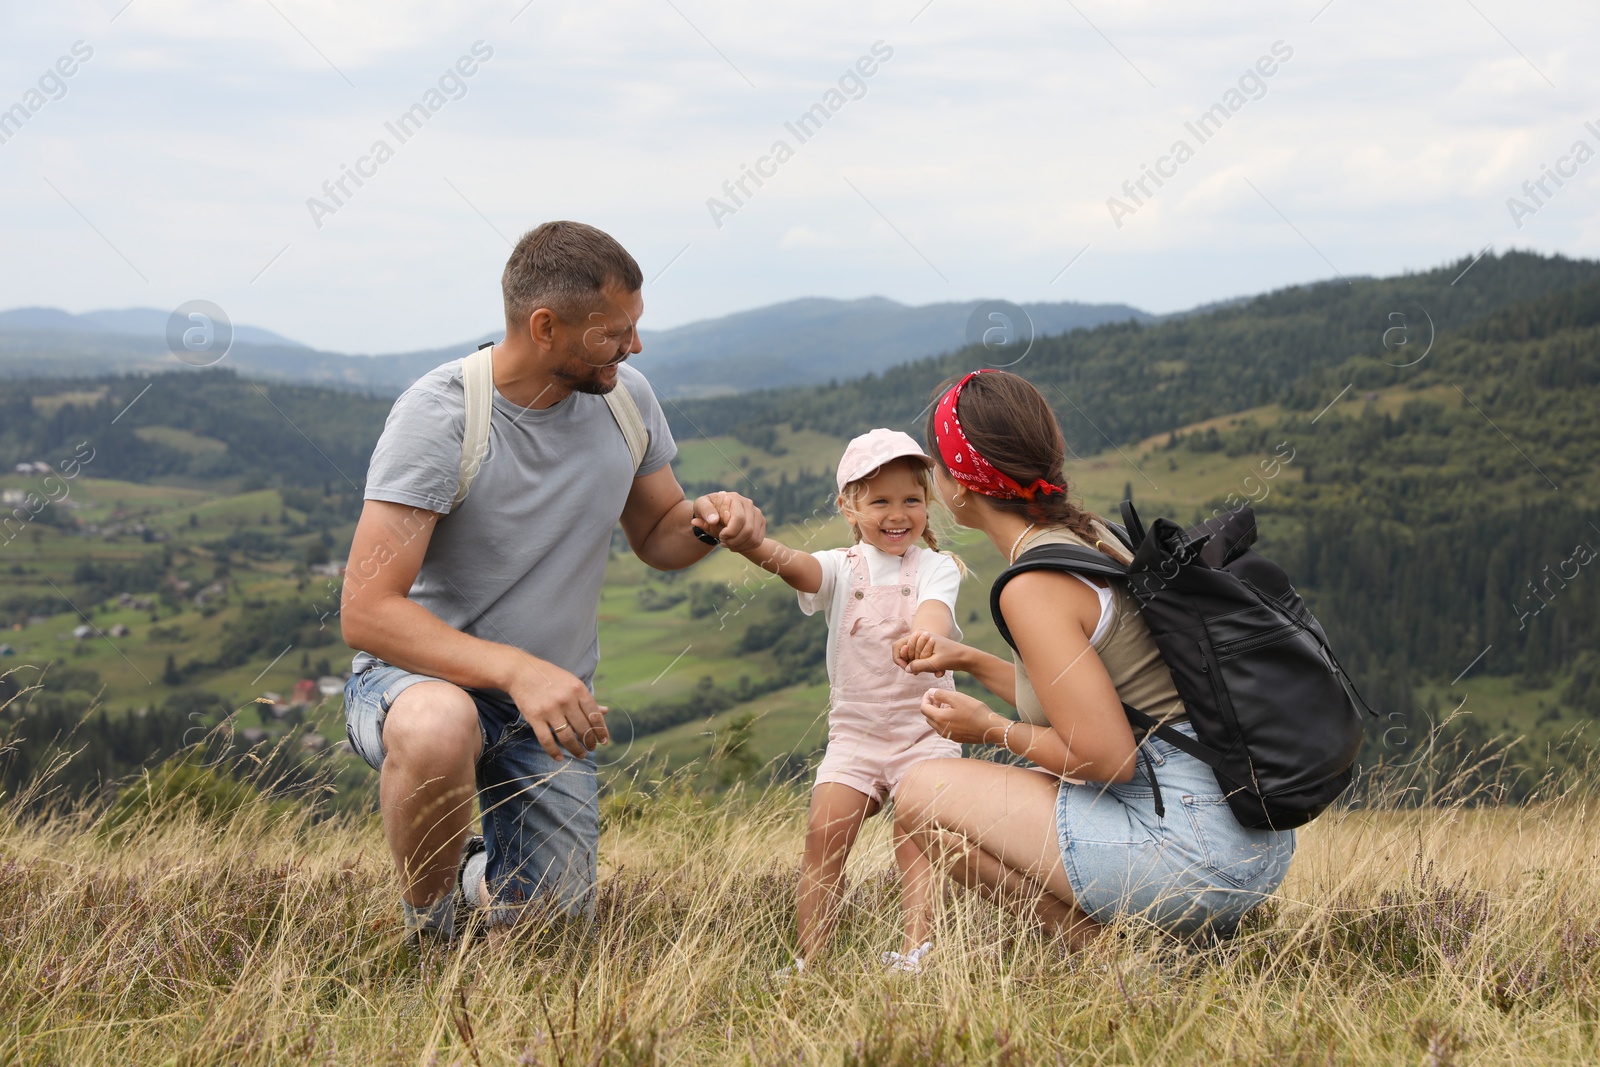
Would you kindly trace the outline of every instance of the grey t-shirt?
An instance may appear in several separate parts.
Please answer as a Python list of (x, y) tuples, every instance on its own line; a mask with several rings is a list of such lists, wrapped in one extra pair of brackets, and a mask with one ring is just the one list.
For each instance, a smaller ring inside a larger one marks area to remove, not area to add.
[[(420, 378), (396, 400), (369, 464), (365, 497), (442, 513), (408, 597), (454, 628), (483, 639), (521, 648), (591, 683), (598, 661), (598, 606), (611, 537), (636, 476), (650, 474), (672, 461), (677, 450), (656, 396), (643, 374), (625, 363), (619, 367), (619, 387), (630, 390), (648, 431), (648, 448), (636, 472), (623, 434), (602, 395), (574, 393), (545, 410), (518, 407), (495, 391), (487, 454), (463, 504), (452, 512), (464, 429), (464, 395), (460, 361), (452, 361)], [(345, 581), (358, 581), (372, 565), (354, 560)], [(352, 665), (357, 673), (380, 661), (362, 651)]]

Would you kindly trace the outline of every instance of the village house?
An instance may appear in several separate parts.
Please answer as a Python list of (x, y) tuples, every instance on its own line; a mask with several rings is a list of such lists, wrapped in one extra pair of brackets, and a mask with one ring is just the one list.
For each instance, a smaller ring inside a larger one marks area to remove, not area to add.
[(210, 600), (225, 596), (226, 587), (219, 581), (214, 581), (203, 588), (193, 596), (193, 602), (197, 605), (203, 605)]

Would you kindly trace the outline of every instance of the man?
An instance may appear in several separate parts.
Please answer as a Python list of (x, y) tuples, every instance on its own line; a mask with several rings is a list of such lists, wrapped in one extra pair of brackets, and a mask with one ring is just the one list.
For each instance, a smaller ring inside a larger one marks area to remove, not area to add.
[[(749, 499), (729, 492), (687, 501), (669, 466), (677, 448), (646, 378), (624, 362), (639, 351), (642, 275), (634, 259), (609, 235), (581, 223), (551, 221), (522, 236), (502, 274), (507, 336), (493, 350), (487, 445), (464, 500), (458, 500), (468, 410), (462, 360), (423, 376), (396, 401), (373, 455), (344, 585), (342, 619), (345, 642), (359, 652), (346, 691), (347, 732), (356, 751), (380, 772), (380, 801), (386, 838), (399, 872), (407, 933), (453, 939), (459, 905), (492, 907), (491, 922), (509, 922), (523, 903), (537, 901), (579, 916), (592, 908), (598, 832), (597, 786), (592, 751), (608, 739), (604, 713), (590, 691), (598, 658), (597, 611), (612, 531), (618, 520), (634, 553), (663, 571), (689, 566), (712, 550), (695, 535), (696, 526), (735, 550), (754, 547), (764, 538), (765, 520)], [(646, 432), (630, 442), (605, 393), (626, 388)], [(482, 806), (486, 852), (463, 854), (474, 795)]]

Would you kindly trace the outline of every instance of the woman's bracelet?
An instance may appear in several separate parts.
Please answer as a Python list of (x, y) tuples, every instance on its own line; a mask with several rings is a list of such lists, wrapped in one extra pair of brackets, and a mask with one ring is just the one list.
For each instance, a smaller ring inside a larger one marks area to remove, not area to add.
[(1007, 724), (1003, 733), (1002, 738), (1001, 746), (1010, 752), (1009, 739), (1009, 734), (1012, 728), (1019, 724), (1020, 720), (1010, 720)]

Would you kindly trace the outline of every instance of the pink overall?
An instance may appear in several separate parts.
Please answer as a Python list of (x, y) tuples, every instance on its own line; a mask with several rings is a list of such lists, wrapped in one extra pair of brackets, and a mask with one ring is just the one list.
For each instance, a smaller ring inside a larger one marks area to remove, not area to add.
[(844, 784), (880, 802), (893, 794), (909, 766), (924, 759), (961, 756), (961, 744), (937, 736), (921, 713), (920, 704), (928, 688), (954, 688), (952, 675), (907, 674), (893, 660), (893, 643), (910, 631), (916, 608), (917, 573), (922, 549), (916, 545), (906, 549), (897, 585), (871, 586), (869, 567), (859, 545), (848, 550), (852, 585), (836, 627), (827, 748), (815, 782)]

